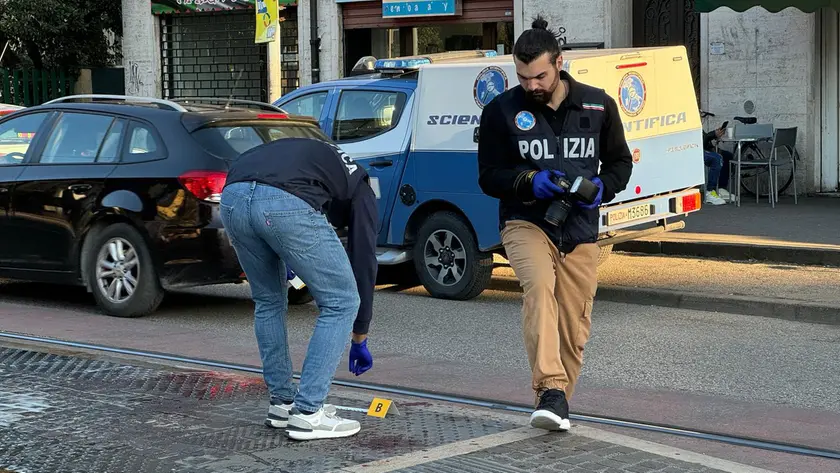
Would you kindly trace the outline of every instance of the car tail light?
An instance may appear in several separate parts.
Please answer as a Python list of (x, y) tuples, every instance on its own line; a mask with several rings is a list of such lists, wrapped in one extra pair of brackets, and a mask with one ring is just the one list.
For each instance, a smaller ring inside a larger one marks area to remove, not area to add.
[(179, 176), (179, 180), (184, 187), (199, 199), (211, 202), (220, 202), (222, 191), (226, 182), (226, 173), (218, 171), (189, 171)]
[(260, 119), (287, 119), (290, 117), (286, 114), (280, 113), (259, 113), (261, 114), (257, 114), (257, 118)]
[(700, 209), (702, 200), (699, 191), (691, 194), (685, 195), (671, 200), (671, 209), (672, 213), (677, 213), (677, 214), (695, 211)]

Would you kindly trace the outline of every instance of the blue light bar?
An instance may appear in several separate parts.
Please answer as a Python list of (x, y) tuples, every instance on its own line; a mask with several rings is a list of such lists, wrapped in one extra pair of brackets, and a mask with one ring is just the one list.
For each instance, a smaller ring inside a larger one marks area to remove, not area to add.
[(439, 53), (435, 53), (423, 56), (417, 56), (401, 58), (383, 59), (375, 61), (374, 66), (374, 70), (413, 70), (424, 64), (430, 64), (434, 62), (444, 62), (463, 59), (482, 57), (495, 57), (499, 54), (494, 50), (485, 50), (481, 51), (471, 50), (466, 51), (455, 51)]
[(410, 59), (387, 59), (377, 60), (374, 65), (374, 69), (378, 70), (397, 69), (413, 69), (423, 64), (430, 64), (431, 60), (427, 58), (414, 58)]

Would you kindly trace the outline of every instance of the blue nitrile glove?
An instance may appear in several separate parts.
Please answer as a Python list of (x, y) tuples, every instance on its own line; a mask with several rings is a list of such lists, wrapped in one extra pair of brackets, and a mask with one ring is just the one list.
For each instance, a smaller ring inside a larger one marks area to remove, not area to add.
[(295, 276), (290, 267), (287, 266), (287, 280), (291, 280), (294, 279)]
[(603, 196), (604, 186), (601, 180), (597, 176), (590, 181), (598, 186), (599, 190), (597, 195), (593, 203), (588, 205), (584, 204), (579, 201), (577, 202), (580, 207), (590, 210), (598, 207), (601, 205)]
[(370, 369), (373, 363), (372, 357), (366, 345), (368, 339), (366, 339), (360, 343), (351, 342), (351, 346), (349, 354), (349, 371), (358, 376)]
[(533, 191), (536, 198), (543, 200), (553, 199), (557, 197), (565, 191), (550, 180), (552, 174), (559, 177), (564, 177), (565, 174), (556, 170), (542, 170), (535, 175), (532, 182), (533, 184)]

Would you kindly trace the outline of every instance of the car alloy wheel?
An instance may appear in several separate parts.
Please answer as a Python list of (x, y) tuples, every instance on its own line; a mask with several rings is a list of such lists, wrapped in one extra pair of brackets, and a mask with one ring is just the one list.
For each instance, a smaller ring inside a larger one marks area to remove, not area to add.
[(96, 276), (97, 285), (102, 294), (112, 303), (123, 303), (132, 297), (138, 285), (140, 266), (139, 257), (134, 247), (124, 238), (117, 237), (109, 239), (101, 248), (97, 257)]

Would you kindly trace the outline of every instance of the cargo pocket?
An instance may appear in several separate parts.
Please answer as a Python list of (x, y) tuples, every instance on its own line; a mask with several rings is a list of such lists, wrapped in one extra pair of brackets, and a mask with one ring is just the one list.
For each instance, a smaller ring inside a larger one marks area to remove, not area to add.
[(588, 300), (584, 302), (583, 312), (580, 317), (578, 328), (577, 338), (575, 341), (577, 348), (582, 351), (590, 336), (591, 330), (591, 317), (593, 305), (593, 300)]

